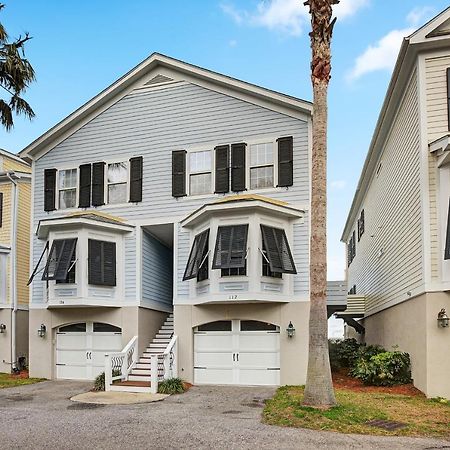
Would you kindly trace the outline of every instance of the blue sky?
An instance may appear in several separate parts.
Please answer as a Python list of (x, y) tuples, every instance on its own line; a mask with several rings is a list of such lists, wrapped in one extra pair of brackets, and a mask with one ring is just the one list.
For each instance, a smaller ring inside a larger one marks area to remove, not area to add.
[[(37, 114), (32, 123), (19, 118), (12, 132), (0, 131), (0, 147), (17, 152), (52, 126), (155, 51), (250, 82), (308, 100), (312, 98), (309, 71), (310, 56), (307, 15), (299, 0), (197, 0), (193, 2), (156, 0), (103, 1), (3, 0), (6, 4), (0, 18), (12, 37), (29, 30), (33, 38), (27, 47), (27, 55), (36, 70), (37, 80), (25, 95)], [(328, 234), (329, 250), (329, 279), (344, 278), (344, 249), (339, 240), (395, 60), (402, 37), (448, 6), (448, 0), (342, 0), (336, 11), (338, 18), (333, 43), (333, 72), (329, 100), (329, 212)]]

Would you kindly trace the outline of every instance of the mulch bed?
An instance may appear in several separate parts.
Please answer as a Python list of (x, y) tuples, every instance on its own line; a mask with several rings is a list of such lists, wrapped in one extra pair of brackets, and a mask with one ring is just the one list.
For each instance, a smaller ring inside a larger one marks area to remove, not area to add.
[(23, 370), (16, 374), (10, 374), (10, 378), (13, 379), (25, 379), (29, 378), (29, 374), (28, 370)]
[(401, 395), (422, 397), (426, 397), (422, 392), (413, 386), (413, 384), (398, 385), (386, 387), (382, 386), (367, 386), (357, 379), (349, 376), (346, 369), (342, 369), (332, 373), (333, 383), (335, 388), (348, 390), (356, 392), (374, 392), (385, 393), (397, 395)]

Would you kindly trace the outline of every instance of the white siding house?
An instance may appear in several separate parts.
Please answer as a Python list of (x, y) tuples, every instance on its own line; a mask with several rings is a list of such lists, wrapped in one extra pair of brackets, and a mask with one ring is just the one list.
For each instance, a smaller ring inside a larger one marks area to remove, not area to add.
[[(353, 310), (365, 329), (365, 341), (390, 347), (397, 346), (411, 355), (413, 379), (416, 386), (430, 396), (450, 397), (450, 364), (438, 358), (450, 345), (450, 332), (438, 325), (437, 317), (442, 308), (450, 310), (450, 266), (445, 253), (446, 240), (449, 236), (448, 211), (450, 188), (447, 158), (448, 151), (450, 90), (450, 7), (411, 35), (404, 39), (342, 237), (347, 246), (349, 304), (348, 311)], [(351, 302), (360, 304), (364, 298), (363, 308), (356, 309)]]

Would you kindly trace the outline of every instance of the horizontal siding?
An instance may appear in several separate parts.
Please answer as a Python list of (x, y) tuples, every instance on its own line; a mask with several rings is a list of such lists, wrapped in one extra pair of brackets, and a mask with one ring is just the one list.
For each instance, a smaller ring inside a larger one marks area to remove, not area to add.
[(381, 157), (382, 165), (380, 173), (372, 179), (363, 204), (365, 212), (365, 232), (356, 246), (356, 256), (348, 269), (348, 286), (356, 285), (357, 294), (366, 296), (366, 314), (382, 308), (387, 303), (394, 303), (407, 298), (407, 292), (419, 287), (423, 282), (420, 173), (420, 146), (417, 77), (414, 73), (398, 111), (390, 132), (385, 142)]
[[(11, 224), (12, 196), (12, 189), (10, 183), (0, 184), (0, 193), (3, 193), (3, 214), (2, 225), (0, 228), (0, 244), (10, 247), (11, 245), (11, 230), (12, 222)], [(11, 299), (10, 292), (10, 274), (11, 260), (9, 256), (7, 259), (6, 272), (6, 282), (7, 286), (6, 295), (7, 302), (9, 303)]]
[(25, 163), (23, 163), (19, 162), (12, 158), (3, 155), (3, 171), (20, 171), (22, 172), (31, 173), (31, 167)]
[(18, 302), (22, 304), (29, 304), (29, 289), (27, 285), (29, 277), (30, 251), (30, 222), (31, 200), (31, 183), (19, 183), (19, 204), (17, 230), (17, 290)]
[[(450, 67), (450, 56), (435, 58), (425, 58), (426, 88), (426, 103), (428, 134), (428, 141), (431, 142), (441, 137), (448, 132), (447, 88), (446, 75), (447, 68)], [(439, 280), (440, 276), (440, 260), (441, 256), (438, 226), (439, 217), (438, 193), (438, 169), (436, 163), (436, 156), (429, 154), (428, 159), (429, 195), (430, 221), (430, 244), (431, 266), (431, 276), (432, 280)]]
[(347, 282), (343, 280), (344, 281), (327, 281), (327, 305), (345, 305), (347, 302)]
[[(217, 144), (252, 140), (264, 136), (276, 137), (290, 135), (294, 137), (294, 185), (288, 189), (277, 188), (265, 195), (306, 208), (309, 203), (309, 176), (308, 127), (306, 122), (190, 83), (177, 83), (165, 89), (145, 89), (129, 94), (73, 134), (36, 162), (35, 171), (34, 226), (42, 219), (68, 214), (62, 210), (49, 213), (43, 211), (43, 172), (45, 168), (58, 167), (76, 167), (82, 164), (102, 160), (143, 156), (143, 200), (138, 207), (131, 205), (107, 206), (96, 208), (129, 221), (158, 219), (171, 222), (218, 198), (214, 195), (191, 198), (187, 197), (176, 199), (171, 196), (171, 154), (173, 150), (190, 148), (208, 144), (211, 149)], [(126, 277), (127, 297), (132, 295), (131, 285), (135, 280), (136, 263), (127, 251)], [(303, 225), (303, 235), (300, 245), (302, 254), (307, 254), (309, 249), (307, 225)], [(38, 281), (33, 286), (33, 297), (42, 298), (42, 287)], [(299, 266), (305, 271), (301, 276), (307, 279), (308, 268), (305, 264), (305, 256), (299, 256)], [(39, 257), (42, 246), (35, 237), (34, 262)], [(300, 280), (297, 284), (299, 292), (307, 291), (307, 282)], [(178, 283), (178, 294), (183, 295), (188, 283)], [(182, 233), (178, 238), (181, 246), (185, 237)], [(179, 273), (185, 269), (182, 263)], [(182, 249), (179, 258), (184, 257)]]
[(304, 223), (293, 223), (293, 235), (292, 252), (297, 271), (297, 273), (294, 277), (294, 296), (302, 298), (309, 298), (309, 236), (307, 224), (309, 221), (308, 217), (305, 217)]
[(144, 231), (142, 239), (142, 296), (144, 300), (161, 303), (168, 305), (172, 305), (173, 293), (173, 265), (172, 250), (162, 244), (152, 236)]

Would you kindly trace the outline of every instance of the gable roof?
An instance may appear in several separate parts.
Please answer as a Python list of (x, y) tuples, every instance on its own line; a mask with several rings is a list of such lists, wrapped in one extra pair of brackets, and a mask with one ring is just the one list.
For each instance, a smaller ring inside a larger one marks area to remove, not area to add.
[(10, 152), (4, 149), (0, 148), (0, 156), (6, 157), (11, 159), (15, 161), (25, 165), (29, 165), (29, 163), (28, 162), (17, 155)]
[[(69, 136), (80, 123), (84, 124), (131, 91), (136, 84), (157, 69), (168, 69), (176, 72), (182, 76), (187, 76), (201, 83), (203, 82), (221, 89), (227, 89), (228, 93), (244, 94), (256, 100), (262, 100), (276, 106), (282, 107), (289, 111), (293, 111), (303, 114), (305, 118), (312, 115), (312, 103), (295, 97), (284, 94), (246, 82), (157, 53), (154, 53), (146, 59), (60, 122), (39, 137), (20, 152), (20, 156), (29, 160), (34, 159), (49, 146), (54, 145)], [(150, 80), (146, 80), (144, 84), (148, 85), (174, 82), (171, 78), (163, 73), (154, 73)]]
[(402, 97), (416, 62), (419, 52), (450, 48), (450, 32), (442, 33), (450, 19), (450, 6), (409, 36), (404, 38), (399, 53), (388, 88), (378, 119), (356, 190), (341, 238), (341, 242), (347, 242), (373, 175), (377, 167), (377, 163), (383, 150), (383, 144), (388, 134)]

